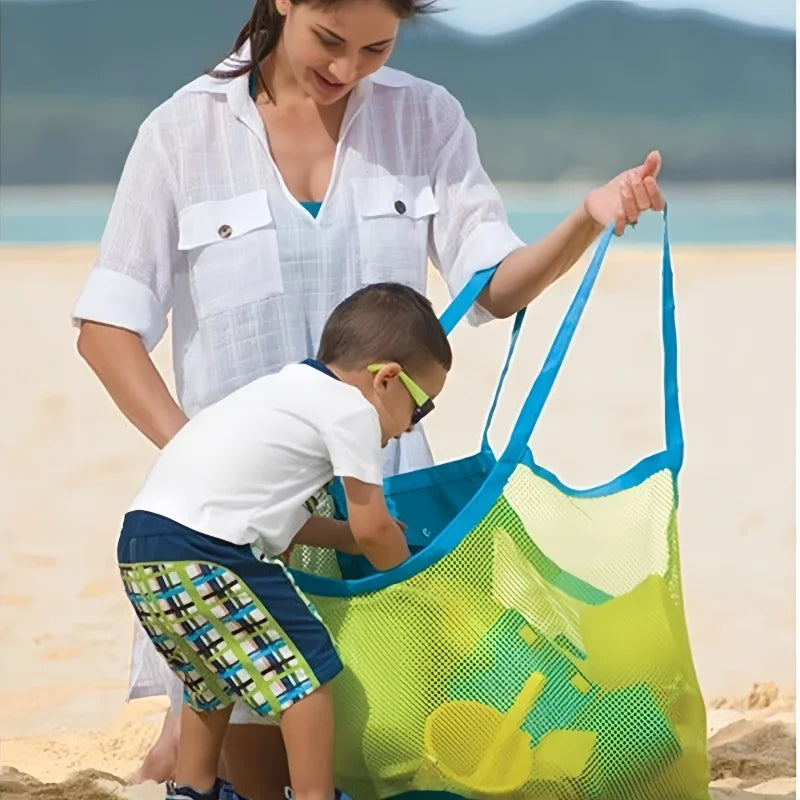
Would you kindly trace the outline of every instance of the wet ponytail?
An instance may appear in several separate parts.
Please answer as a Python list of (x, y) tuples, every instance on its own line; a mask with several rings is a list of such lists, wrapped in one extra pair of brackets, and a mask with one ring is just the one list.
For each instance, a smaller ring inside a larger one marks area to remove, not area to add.
[[(228, 57), (226, 66), (223, 70), (215, 69), (210, 72), (211, 76), (220, 79), (230, 79), (255, 72), (259, 84), (267, 94), (270, 100), (274, 100), (271, 92), (264, 82), (259, 65), (276, 47), (283, 33), (284, 19), (275, 6), (275, 0), (256, 0), (252, 15), (240, 32)], [(402, 20), (424, 13), (432, 11), (435, 0), (383, 0)], [(314, 5), (322, 7), (333, 7), (344, 0), (290, 0), (295, 5), (309, 2)], [(248, 41), (250, 45), (250, 57), (247, 61), (234, 57)]]

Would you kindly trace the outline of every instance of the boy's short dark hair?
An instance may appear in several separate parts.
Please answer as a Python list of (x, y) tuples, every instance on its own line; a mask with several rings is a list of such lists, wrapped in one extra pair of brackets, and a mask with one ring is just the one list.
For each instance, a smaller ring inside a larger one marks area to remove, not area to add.
[(357, 291), (337, 306), (327, 320), (321, 338), (317, 359), (327, 364), (337, 364), (347, 369), (356, 369), (376, 362), (396, 362), (409, 371), (425, 369), (433, 360), (449, 371), (452, 363), (452, 353), (448, 339), (428, 299), (410, 287), (401, 284), (386, 282), (369, 285)]

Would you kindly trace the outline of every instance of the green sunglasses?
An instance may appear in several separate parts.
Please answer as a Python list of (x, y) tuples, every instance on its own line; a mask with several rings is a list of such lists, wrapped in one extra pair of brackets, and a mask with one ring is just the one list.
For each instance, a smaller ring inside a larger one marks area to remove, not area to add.
[[(432, 398), (415, 382), (405, 372), (401, 370), (398, 376), (400, 380), (416, 405), (412, 413), (411, 424), (416, 425), (434, 409), (434, 403)], [(372, 373), (376, 373), (386, 365), (384, 364), (372, 364), (367, 367), (367, 370)]]

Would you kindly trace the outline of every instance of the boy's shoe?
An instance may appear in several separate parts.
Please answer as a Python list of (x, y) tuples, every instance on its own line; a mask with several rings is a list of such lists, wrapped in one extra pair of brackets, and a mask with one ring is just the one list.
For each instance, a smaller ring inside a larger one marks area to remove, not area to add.
[(219, 800), (248, 800), (242, 795), (238, 794), (229, 782), (220, 780)]
[[(352, 800), (351, 797), (340, 790), (336, 789), (335, 792), (335, 800)], [(285, 787), (284, 797), (288, 800), (293, 800), (293, 793), (290, 787)]]
[(220, 780), (219, 800), (248, 800), (242, 795), (238, 794), (229, 782)]
[(190, 787), (184, 786), (177, 786), (173, 781), (168, 781), (166, 785), (167, 794), (165, 800), (247, 800), (235, 792), (232, 786), (227, 782), (217, 778), (215, 785), (209, 791), (202, 793)]

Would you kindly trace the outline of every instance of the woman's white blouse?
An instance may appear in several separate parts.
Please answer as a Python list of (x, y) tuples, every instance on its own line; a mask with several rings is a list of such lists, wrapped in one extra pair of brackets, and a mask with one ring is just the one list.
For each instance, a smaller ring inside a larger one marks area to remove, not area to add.
[[(326, 317), (340, 301), (364, 284), (392, 280), (425, 292), (428, 258), (441, 271), (454, 295), (477, 270), (497, 264), (522, 243), (510, 228), (499, 195), (480, 164), (474, 133), (459, 104), (443, 87), (385, 67), (356, 86), (348, 102), (329, 187), (316, 220), (289, 193), (270, 153), (264, 126), (248, 91), (248, 76), (222, 81), (204, 75), (181, 89), (143, 122), (124, 168), (96, 262), (78, 298), (72, 317), (118, 326), (138, 333), (150, 351), (166, 331), (168, 312), (173, 312), (173, 361), (180, 404), (189, 416), (239, 387), (286, 364), (314, 355)], [(491, 316), (478, 307), (472, 313), (473, 324)]]
[[(254, 379), (315, 354), (324, 323), (335, 305), (361, 286), (378, 281), (397, 281), (425, 292), (428, 258), (441, 271), (454, 295), (478, 269), (495, 265), (523, 244), (511, 230), (500, 197), (480, 164), (474, 133), (458, 102), (442, 87), (385, 67), (359, 84), (348, 101), (329, 187), (316, 220), (289, 193), (271, 156), (263, 123), (249, 94), (248, 75), (227, 81), (200, 76), (153, 112), (142, 125), (124, 168), (97, 258), (74, 308), (73, 321), (90, 320), (132, 330), (151, 351), (163, 336), (172, 310), (173, 357), (179, 403), (189, 416)], [(167, 685), (179, 697), (181, 688), (138, 626), (131, 667), (131, 697), (162, 693)], [(386, 474), (420, 468), (432, 462), (423, 431), (419, 428), (387, 449)], [(492, 317), (477, 306), (470, 314), (473, 324)]]

